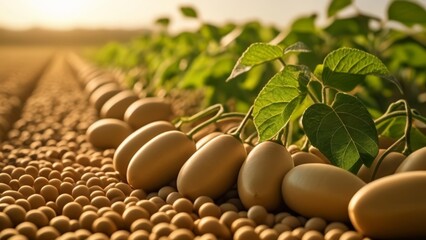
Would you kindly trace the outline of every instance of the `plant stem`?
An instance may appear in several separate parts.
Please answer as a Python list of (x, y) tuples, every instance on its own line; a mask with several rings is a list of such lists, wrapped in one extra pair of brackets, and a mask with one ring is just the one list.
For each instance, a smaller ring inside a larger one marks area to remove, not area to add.
[(307, 136), (305, 134), (305, 140), (301, 148), (301, 150), (307, 152), (309, 148), (310, 142)]
[(193, 121), (209, 115), (214, 111), (217, 110), (217, 112), (213, 117), (208, 120), (203, 122), (192, 129), (187, 133), (188, 136), (192, 138), (192, 137), (194, 134), (210, 124), (218, 120), (223, 113), (224, 111), (223, 105), (221, 104), (215, 104), (204, 110), (190, 117), (191, 121)]
[(228, 113), (223, 113), (219, 118), (219, 120), (223, 120), (223, 119), (235, 117), (239, 117), (243, 119), (246, 115), (245, 113), (237, 112), (232, 112)]
[(254, 138), (258, 136), (257, 131), (254, 131), (253, 133), (248, 136), (245, 140), (245, 142), (250, 143), (248, 144), (253, 144), (252, 142)]
[(292, 139), (293, 135), (292, 137), (293, 133), (292, 135), (293, 129), (293, 122), (291, 121), (290, 120), (287, 124), (287, 129), (288, 127), (287, 134), (285, 144), (286, 147), (292, 143)]
[(309, 96), (314, 102), (315, 103), (320, 103), (320, 101), (309, 89), (309, 87), (307, 92)]
[(422, 116), (417, 110), (413, 109), (411, 109), (412, 114), (414, 119), (421, 121), (421, 122), (426, 124), (426, 117)]
[(384, 113), (387, 114), (394, 111), (401, 106), (405, 105), (404, 104), (404, 100), (398, 100), (398, 101), (391, 103), (388, 107), (387, 111)]
[[(242, 120), (246, 117), (246, 113), (236, 112), (233, 112), (229, 113), (225, 113), (220, 116), (216, 122), (217, 123), (219, 124), (222, 121), (227, 119), (228, 118), (241, 118)], [(238, 129), (239, 126), (235, 126), (235, 127), (230, 128), (226, 133), (230, 134)]]
[(181, 130), (180, 129), (183, 123), (182, 118), (177, 118), (173, 120), (172, 123), (176, 128), (177, 129)]
[(223, 106), (220, 104), (215, 104), (189, 117), (181, 117), (181, 118), (177, 120), (176, 125), (175, 123), (176, 128), (180, 128), (183, 123), (187, 123), (192, 122), (207, 116), (211, 114), (216, 108), (221, 108), (222, 114), (223, 112)]
[[(419, 114), (414, 110), (411, 109), (408, 104), (406, 100), (400, 100), (396, 102), (391, 104), (388, 108), (384, 115), (374, 121), (376, 125), (390, 118), (400, 116), (404, 116), (406, 117), (406, 121), (404, 130), (404, 134), (402, 138), (405, 140), (405, 146), (402, 152), (405, 156), (411, 153), (411, 130), (412, 126), (413, 118), (418, 119), (423, 122), (426, 119)], [(393, 111), (401, 105), (405, 106), (403, 110)]]
[(385, 112), (383, 115), (378, 118), (374, 120), (375, 125), (377, 125), (385, 121), (394, 117), (403, 116), (405, 116), (406, 112), (402, 110), (398, 110), (400, 111), (396, 111), (389, 113)]
[(407, 102), (404, 100), (405, 109), (406, 113), (406, 123), (404, 131), (405, 139), (405, 145), (404, 149), (402, 153), (405, 155), (407, 155), (411, 153), (411, 137), (412, 119), (412, 113), (410, 107), (409, 107)]
[(328, 98), (327, 93), (327, 89), (324, 85), (322, 88), (322, 102), (323, 104), (327, 104), (327, 96)]
[(404, 142), (405, 136), (403, 136), (400, 138), (387, 149), (385, 151), (380, 157), (378, 160), (372, 175), (371, 180), (371, 181), (375, 179), (375, 177), (377, 174), (379, 168), (384, 158), (399, 145), (403, 140)]
[(251, 106), (249, 110), (240, 124), (235, 132), (230, 135), (232, 135), (237, 138), (241, 140), (240, 135), (244, 127), (247, 122), (251, 117), (251, 115), (253, 111), (253, 106)]
[(278, 57), (278, 59), (284, 69), (286, 65), (286, 64), (284, 60), (280, 57), (279, 59)]
[[(386, 114), (386, 113), (380, 117), (373, 121), (377, 125), (391, 118), (401, 116), (406, 116), (407, 112), (404, 110), (399, 110)], [(423, 116), (417, 113), (415, 110), (411, 109), (412, 118), (413, 118), (422, 122), (426, 124), (426, 117)]]
[(275, 140), (274, 141), (284, 146), (286, 145), (286, 140), (285, 137), (283, 142), (283, 136), (286, 136), (288, 134), (288, 130), (287, 126), (281, 129), (278, 133)]
[(229, 129), (229, 130), (224, 133), (230, 134), (235, 131), (237, 130), (238, 126), (236, 126)]

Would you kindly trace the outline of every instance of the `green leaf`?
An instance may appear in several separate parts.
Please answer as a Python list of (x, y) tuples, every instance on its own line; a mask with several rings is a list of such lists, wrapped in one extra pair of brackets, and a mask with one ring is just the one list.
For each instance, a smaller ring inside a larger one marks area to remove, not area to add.
[(273, 45), (266, 43), (255, 43), (250, 45), (238, 60), (231, 73), (227, 80), (228, 81), (248, 71), (253, 67), (257, 65), (277, 59), (283, 56), (283, 50), (280, 46)]
[(307, 109), (303, 116), (302, 122), (305, 132), (312, 144), (328, 157), (333, 164), (338, 166), (347, 170), (353, 169), (353, 167), (360, 159), (366, 166), (370, 166), (378, 152), (378, 137), (376, 128), (373, 119), (366, 108), (356, 97), (343, 93), (338, 93), (332, 105), (330, 106), (320, 103), (314, 104)]
[(160, 17), (162, 18), (158, 18), (155, 22), (157, 24), (167, 27), (170, 23), (170, 18), (166, 17)]
[(296, 108), (302, 101), (306, 95), (306, 86), (309, 80), (304, 70), (299, 67), (291, 65), (287, 65), (284, 70), (278, 73), (272, 78), (269, 81), (260, 92), (254, 102), (253, 115), (255, 125), (260, 137), (260, 141), (268, 140), (275, 136), (282, 128), (286, 126)]
[(193, 7), (187, 6), (184, 6), (180, 7), (180, 10), (182, 14), (186, 17), (193, 18), (197, 18), (197, 16), (198, 16), (196, 11)]
[(352, 17), (335, 19), (329, 26), (327, 26), (324, 30), (331, 35), (335, 37), (342, 38), (344, 37), (349, 38), (357, 36), (355, 35), (360, 35), (364, 36), (368, 34), (371, 30), (369, 27), (369, 23), (371, 18), (361, 15)]
[(312, 15), (303, 17), (297, 19), (292, 23), (291, 28), (292, 32), (315, 33), (314, 32), (316, 31), (315, 22), (317, 15), (315, 14)]
[(203, 23), (199, 30), (198, 30), (205, 39), (210, 41), (211, 40), (220, 41), (221, 36), (220, 35), (219, 29), (217, 26), (207, 23)]
[(335, 15), (336, 13), (345, 8), (351, 4), (352, 4), (352, 0), (332, 0), (328, 8), (327, 13), (328, 17), (331, 17)]
[(421, 68), (425, 69), (426, 67), (426, 50), (425, 46), (422, 45), (418, 43), (413, 42), (409, 42), (407, 43), (395, 44), (393, 45), (391, 50), (392, 58), (395, 63), (392, 64), (397, 64), (398, 68), (403, 67), (400, 65), (407, 65), (411, 67), (417, 68)]
[(307, 46), (302, 42), (299, 41), (289, 46), (284, 50), (284, 54), (293, 53), (307, 52), (311, 52), (311, 51), (308, 46)]
[(323, 64), (319, 64), (315, 67), (314, 72), (314, 74), (317, 79), (321, 79), (322, 78), (323, 68), (324, 70), (324, 66)]
[(388, 19), (391, 20), (397, 21), (409, 27), (410, 27), (416, 24), (421, 24), (426, 25), (426, 10), (420, 5), (416, 3), (411, 1), (401, 0), (396, 0), (391, 3), (388, 9)]
[(399, 82), (392, 76), (387, 68), (380, 59), (371, 54), (357, 49), (344, 47), (336, 50), (328, 54), (324, 60), (322, 76), (323, 85), (343, 91), (350, 91), (365, 78), (366, 75), (377, 75), (394, 83), (398, 88), (402, 92)]
[(212, 59), (212, 57), (204, 53), (202, 53), (195, 58), (189, 67), (187, 71), (184, 72), (184, 75), (178, 85), (179, 87), (183, 88), (187, 88), (191, 87), (196, 88), (200, 88), (204, 85), (206, 80), (211, 73), (213, 69), (214, 62)]

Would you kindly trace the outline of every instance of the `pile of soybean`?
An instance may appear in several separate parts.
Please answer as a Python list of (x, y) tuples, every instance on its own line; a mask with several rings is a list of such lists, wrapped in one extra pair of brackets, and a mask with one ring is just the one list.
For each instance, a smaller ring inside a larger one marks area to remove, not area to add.
[[(156, 108), (142, 111), (145, 99), (141, 99), (135, 93), (125, 89), (112, 75), (89, 66), (74, 56), (69, 60), (81, 81), (76, 80), (64, 58), (57, 58), (40, 80), (36, 89), (26, 102), (20, 118), (8, 133), (8, 138), (0, 146), (0, 160), (2, 168), (0, 175), (0, 239), (193, 239), (239, 239), (243, 240), (260, 239), (296, 240), (335, 239), (369, 239), (353, 229), (350, 221), (337, 221), (318, 216), (310, 216), (311, 211), (334, 214), (333, 203), (328, 203), (318, 197), (326, 197), (331, 193), (318, 190), (318, 194), (312, 199), (292, 193), (296, 200), (290, 209), (284, 204), (273, 212), (261, 205), (246, 207), (241, 198), (236, 184), (219, 197), (198, 196), (194, 198), (182, 195), (176, 180), (158, 187), (133, 187), (143, 180), (139, 179), (132, 185), (128, 185), (127, 166), (120, 169), (114, 160), (127, 138), (150, 123), (165, 124), (175, 116), (171, 103), (157, 98), (150, 100)], [(292, 153), (293, 164), (303, 166), (319, 166), (311, 162), (319, 161), (322, 166), (328, 166), (314, 148), (309, 156), (315, 160), (306, 161), (294, 154), (304, 154), (293, 147), (287, 152)], [(136, 169), (132, 176), (151, 174), (165, 176), (166, 172), (145, 173), (143, 169)], [(336, 190), (336, 195), (345, 195), (343, 187)], [(301, 212), (296, 206), (305, 206), (308, 212)], [(293, 170), (300, 167), (295, 167), (286, 174), (298, 175)], [(145, 119), (146, 111), (152, 113), (149, 119)], [(336, 175), (343, 174), (338, 170), (332, 169)], [(177, 149), (160, 149), (165, 152)], [(336, 178), (330, 178), (330, 182), (336, 182)], [(198, 136), (197, 143), (201, 141), (202, 136)], [(167, 166), (163, 166), (163, 171), (167, 171)]]
[[(296, 146), (291, 146), (287, 149), (280, 144), (269, 141), (258, 144), (243, 143), (234, 136), (224, 133), (240, 124), (241, 118), (220, 120), (195, 134), (187, 133), (180, 127), (168, 121), (174, 116), (168, 101), (164, 99), (144, 97), (140, 100), (124, 104), (120, 98), (113, 96), (100, 109), (102, 119), (89, 127), (87, 134), (89, 140), (94, 146), (116, 148), (113, 159), (113, 165), (123, 181), (129, 183), (133, 188), (142, 189), (147, 193), (156, 192), (166, 186), (172, 187), (179, 195), (193, 202), (202, 197), (207, 197), (220, 206), (224, 204), (233, 206), (234, 211), (243, 211), (262, 208), (263, 221), (269, 221), (268, 227), (274, 226), (272, 219), (273, 214), (287, 212), (313, 219), (320, 219), (327, 223), (348, 224), (351, 231), (345, 232), (339, 230), (322, 232), (320, 227), (316, 232), (307, 234), (305, 238), (346, 239), (361, 239), (362, 235), (375, 238), (393, 238), (418, 237), (426, 235), (425, 229), (421, 223), (425, 221), (424, 204), (426, 198), (424, 193), (416, 190), (425, 184), (426, 173), (411, 173), (426, 170), (426, 163), (422, 161), (426, 148), (416, 151), (405, 160), (405, 156), (398, 152), (392, 152), (381, 160), (386, 148), (382, 149), (370, 168), (362, 166), (356, 175), (331, 165), (327, 158), (317, 149), (311, 146), (308, 152), (303, 152)], [(105, 82), (93, 76), (90, 70), (81, 76), (94, 104), (105, 95), (101, 89)], [(107, 135), (112, 132), (124, 140), (116, 142), (105, 141)], [(288, 235), (289, 231), (278, 231), (273, 235), (267, 235), (272, 239)], [(120, 109), (124, 114), (113, 116), (113, 109)], [(236, 239), (240, 239), (240, 234), (235, 234), (231, 227), (230, 234)], [(376, 172), (377, 161), (382, 161)], [(359, 233), (352, 231), (352, 224)], [(93, 86), (100, 86), (92, 92)], [(101, 113), (111, 112), (109, 116)]]

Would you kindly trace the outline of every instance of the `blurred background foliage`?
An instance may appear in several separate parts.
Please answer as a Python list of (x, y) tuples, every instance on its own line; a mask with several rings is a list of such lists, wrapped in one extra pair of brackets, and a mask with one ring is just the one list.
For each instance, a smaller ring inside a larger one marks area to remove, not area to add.
[[(343, 46), (356, 48), (372, 53), (381, 59), (401, 84), (404, 94), (400, 93), (396, 87), (389, 82), (373, 76), (368, 76), (363, 83), (352, 92), (362, 99), (374, 117), (380, 116), (391, 102), (404, 97), (411, 106), (426, 115), (426, 10), (416, 1), (395, 0), (389, 2), (386, 19), (381, 19), (366, 14), (357, 9), (353, 0), (331, 0), (326, 10), (329, 24), (319, 27), (316, 15), (303, 16), (294, 20), (287, 28), (281, 29), (254, 21), (241, 24), (228, 23), (221, 26), (203, 22), (199, 19), (196, 9), (189, 6), (180, 7), (181, 13), (190, 21), (199, 21), (199, 29), (172, 34), (168, 29), (171, 19), (163, 17), (156, 20), (157, 30), (148, 32), (126, 43), (112, 42), (104, 46), (93, 56), (93, 60), (100, 66), (110, 69), (120, 77), (129, 88), (134, 88), (141, 96), (167, 95), (174, 91), (185, 90), (196, 90), (203, 95), (203, 102), (199, 103), (201, 108), (217, 103), (223, 103), (229, 111), (247, 111), (264, 85), (282, 67), (278, 62), (261, 65), (229, 82), (225, 82), (238, 59), (249, 45), (256, 42), (268, 42), (285, 47), (300, 41), (310, 48), (311, 52), (291, 55), (285, 61), (291, 64), (302, 64), (307, 66), (313, 71), (329, 52)], [(339, 13), (352, 7), (356, 13), (349, 16)]]

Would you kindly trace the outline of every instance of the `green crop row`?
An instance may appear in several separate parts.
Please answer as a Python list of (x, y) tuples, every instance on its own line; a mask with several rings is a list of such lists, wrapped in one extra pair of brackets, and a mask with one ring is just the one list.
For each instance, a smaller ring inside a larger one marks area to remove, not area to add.
[[(225, 82), (238, 58), (250, 44), (257, 42), (273, 43), (285, 48), (297, 42), (303, 42), (311, 52), (291, 56), (287, 61), (293, 64), (301, 63), (313, 69), (331, 51), (340, 47), (352, 47), (371, 53), (381, 59), (401, 84), (410, 104), (414, 107), (420, 109), (425, 100), (426, 84), (426, 13), (425, 9), (415, 2), (398, 0), (390, 2), (387, 13), (387, 19), (380, 19), (357, 10), (353, 16), (340, 16), (341, 9), (357, 8), (352, 0), (347, 1), (330, 1), (327, 11), (329, 25), (318, 26), (316, 15), (305, 16), (294, 20), (291, 25), (283, 29), (263, 25), (256, 21), (240, 24), (229, 23), (220, 26), (202, 22), (197, 30), (172, 34), (168, 32), (169, 18), (161, 18), (156, 21), (159, 31), (150, 31), (127, 43), (111, 43), (104, 46), (95, 56), (96, 62), (103, 66), (119, 69), (129, 87), (137, 83), (139, 88), (143, 88), (147, 95), (156, 95), (160, 91), (175, 89), (203, 89), (205, 97), (204, 107), (218, 102), (226, 103), (229, 108), (244, 111), (250, 106), (259, 91), (280, 66), (276, 64), (268, 64), (257, 67), (248, 73), (242, 75), (235, 81)], [(368, 106), (379, 113), (384, 111), (391, 101), (400, 97), (388, 83), (381, 81), (376, 77), (369, 77), (355, 92)], [(199, 21), (196, 10), (189, 7), (182, 7), (181, 12), (191, 21)]]
[[(375, 149), (366, 150), (370, 160), (376, 156), (378, 136), (390, 138), (400, 143), (404, 140), (406, 153), (426, 145), (426, 136), (420, 130), (424, 128), (426, 109), (426, 26), (426, 11), (420, 4), (410, 1), (394, 0), (389, 3), (386, 20), (362, 13), (351, 0), (331, 0), (327, 10), (329, 25), (318, 26), (316, 15), (302, 17), (294, 20), (291, 25), (282, 30), (255, 22), (218, 26), (200, 21), (196, 11), (190, 7), (181, 7), (181, 13), (193, 21), (199, 21), (201, 26), (195, 31), (172, 34), (167, 30), (171, 19), (161, 18), (156, 21), (161, 30), (148, 32), (126, 44), (111, 43), (103, 47), (95, 57), (98, 64), (111, 68), (120, 74), (129, 88), (133, 88), (143, 96), (163, 96), (179, 90), (195, 89), (202, 91), (204, 102), (198, 105), (202, 109), (217, 103), (223, 104), (227, 111), (247, 112), (253, 104), (253, 119), (260, 141), (286, 137), (286, 145), (294, 143), (301, 145), (312, 144), (324, 152), (329, 151), (334, 135), (325, 135), (326, 139), (320, 139), (316, 134), (331, 131), (336, 127), (359, 129), (352, 133), (342, 133), (344, 139), (362, 146), (369, 146), (371, 138)], [(355, 164), (359, 167), (359, 154), (363, 155), (362, 149), (357, 149), (349, 166), (340, 166), (349, 169)], [(333, 115), (333, 124), (322, 129), (321, 122), (332, 115), (320, 115), (328, 112)], [(354, 7), (356, 13), (351, 16), (341, 16), (341, 10)], [(327, 155), (332, 160), (333, 152)], [(338, 111), (345, 104), (344, 111)], [(412, 119), (416, 121), (412, 129)], [(347, 120), (341, 118), (351, 115)], [(361, 135), (369, 136), (365, 140)]]

